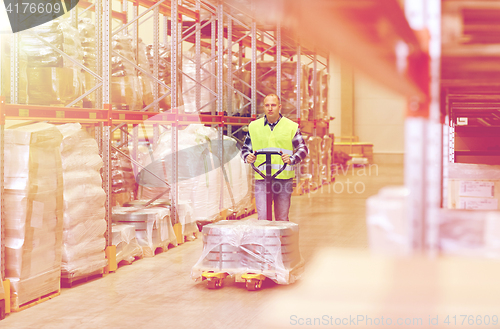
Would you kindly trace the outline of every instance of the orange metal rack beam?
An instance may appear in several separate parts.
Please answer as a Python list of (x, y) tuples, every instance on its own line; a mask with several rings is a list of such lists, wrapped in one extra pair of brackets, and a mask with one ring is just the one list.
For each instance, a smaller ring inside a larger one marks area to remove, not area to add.
[(17, 104), (5, 104), (4, 98), (0, 98), (0, 114), (2, 118), (57, 122), (60, 123), (77, 122), (90, 124), (103, 123), (110, 123), (117, 124), (121, 123), (132, 124), (139, 124), (147, 121), (151, 123), (173, 124), (184, 125), (197, 123), (200, 124), (232, 125), (239, 126), (248, 125), (253, 119), (249, 117), (233, 117), (221, 115), (185, 114), (173, 112), (149, 112), (80, 108), (70, 108), (46, 106), (27, 105)]

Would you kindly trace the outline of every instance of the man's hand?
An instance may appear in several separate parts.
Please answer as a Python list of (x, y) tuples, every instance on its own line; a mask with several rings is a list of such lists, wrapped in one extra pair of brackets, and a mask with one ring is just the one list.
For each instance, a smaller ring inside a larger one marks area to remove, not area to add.
[(250, 164), (255, 162), (256, 160), (256, 156), (253, 154), (251, 153), (247, 155), (245, 161), (246, 159), (246, 162)]
[(282, 154), (281, 157), (283, 162), (288, 165), (292, 165), (291, 164), (290, 156), (287, 154)]

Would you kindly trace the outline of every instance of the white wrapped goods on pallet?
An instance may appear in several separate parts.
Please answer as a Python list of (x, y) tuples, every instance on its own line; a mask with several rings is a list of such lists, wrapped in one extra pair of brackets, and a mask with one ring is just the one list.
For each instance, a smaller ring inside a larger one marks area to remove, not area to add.
[(305, 265), (299, 250), (299, 228), (296, 223), (280, 221), (276, 222), (262, 220), (251, 219), (238, 221), (222, 221), (203, 226), (203, 253), (192, 269), (191, 277), (196, 280), (201, 279), (204, 271), (224, 272), (235, 277), (237, 281), (241, 281), (241, 275), (248, 273), (257, 273), (263, 275), (279, 284), (290, 284), (299, 279)]
[[(181, 209), (179, 216), (190, 215), (179, 219), (182, 226), (184, 236), (198, 230), (194, 224), (198, 221), (212, 221), (218, 218), (222, 209), (229, 209), (229, 213), (245, 213), (245, 208), (250, 209), (251, 203), (249, 172), (250, 168), (244, 164), (234, 139), (225, 136), (222, 144), (218, 138), (216, 130), (202, 125), (190, 125), (185, 129), (179, 131), (177, 156), (179, 167), (177, 181), (173, 182), (171, 175), (172, 152), (171, 147), (171, 132), (168, 131), (160, 136), (160, 140), (152, 153), (141, 157), (142, 166), (146, 168), (137, 174), (137, 179), (142, 197), (146, 188), (150, 197), (165, 193), (159, 198), (170, 200), (170, 194), (164, 192), (170, 188), (165, 182), (173, 186), (177, 183), (178, 191), (178, 204), (183, 205), (190, 205)], [(222, 147), (224, 154), (222, 169), (219, 156)], [(221, 197), (222, 187), (224, 192)]]
[(144, 257), (153, 257), (157, 248), (167, 249), (170, 244), (176, 246), (177, 242), (170, 217), (170, 209), (162, 207), (114, 207), (112, 217), (113, 223), (132, 225), (135, 227), (135, 233), (138, 243), (142, 247)]
[(104, 202), (106, 196), (102, 186), (100, 171), (103, 164), (96, 141), (77, 123), (56, 126), (64, 137), (60, 148), (63, 172), (64, 192), (64, 217), (62, 275), (63, 280), (73, 281), (102, 270), (108, 264), (105, 255), (106, 242), (105, 237), (106, 227)]
[(117, 263), (124, 261), (130, 263), (134, 261), (136, 257), (142, 257), (143, 253), (142, 249), (137, 240), (136, 236), (135, 225), (119, 224), (112, 224), (112, 241), (116, 248), (116, 259)]
[(63, 136), (56, 127), (42, 123), (15, 127), (12, 123), (7, 122), (5, 133), (5, 216), (4, 220), (5, 230), (5, 277), (11, 281), (11, 306), (15, 310), (21, 305), (48, 294), (58, 292), (60, 288), (61, 264), (63, 229), (63, 178), (59, 147)]

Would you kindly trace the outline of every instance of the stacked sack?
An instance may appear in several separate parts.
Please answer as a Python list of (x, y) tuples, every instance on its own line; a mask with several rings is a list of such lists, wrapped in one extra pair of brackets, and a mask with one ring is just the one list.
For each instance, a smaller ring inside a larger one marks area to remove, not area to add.
[[(30, 32), (20, 32), (20, 49), (27, 55), (27, 90), (28, 94), (27, 98), (28, 104), (45, 105), (67, 105), (82, 94), (82, 79), (80, 68), (70, 60), (64, 57), (32, 34), (34, 32), (51, 45), (61, 50), (75, 60), (81, 62), (83, 57), (82, 48), (78, 31), (66, 20), (61, 18), (46, 23), (30, 29)], [(51, 84), (46, 82), (51, 80)]]
[(102, 187), (102, 182), (100, 171), (103, 164), (96, 141), (83, 130), (79, 123), (56, 126), (64, 137), (60, 148), (63, 172), (64, 192), (64, 221), (62, 263), (62, 278), (73, 280), (96, 273), (102, 273), (103, 268), (108, 264), (105, 255), (106, 242), (105, 233), (107, 228), (105, 218), (105, 205), (106, 195)]
[[(79, 35), (80, 36), (83, 54), (83, 62), (84, 66), (88, 68), (92, 71), (97, 73), (97, 48), (95, 34), (95, 26), (90, 18), (81, 18), (78, 25)], [(84, 82), (83, 87), (85, 92), (93, 88), (96, 83), (96, 79), (89, 73), (83, 70), (82, 69), (84, 76)], [(92, 93), (85, 98), (86, 101), (90, 102), (90, 107), (95, 107), (95, 93)]]
[(58, 129), (49, 124), (39, 123), (15, 128), (7, 122), (5, 133), (5, 167), (5, 216), (4, 220), (5, 230), (5, 274), (11, 285), (11, 305), (15, 310), (21, 305), (45, 295), (59, 291), (60, 287), (62, 245), (63, 233), (63, 181), (60, 152), (59, 148), (62, 140), (62, 136)]
[[(170, 59), (170, 45), (166, 45), (160, 44), (159, 46), (158, 79), (166, 85), (170, 87), (171, 83), (170, 66), (171, 57)], [(153, 45), (148, 45), (146, 51), (150, 71), (153, 72), (154, 58)], [(169, 110), (171, 106), (171, 98), (169, 94), (163, 98), (159, 103), (159, 108), (163, 111)], [(159, 96), (169, 93), (168, 89), (161, 85), (158, 85), (159, 91)], [(144, 103), (147, 104), (151, 103), (153, 101), (152, 96), (149, 100), (147, 93), (144, 96)], [(144, 79), (143, 80), (144, 85), (147, 85)]]
[[(297, 63), (291, 62), (282, 63), (281, 70), (281, 98), (282, 108), (281, 113), (286, 116), (290, 116), (295, 117), (297, 110), (297, 92), (300, 87), (301, 95), (301, 117), (308, 118), (309, 114), (309, 70), (304, 64), (301, 71), (300, 82), (297, 76)], [(266, 95), (272, 93), (276, 93), (276, 83), (277, 79), (276, 62), (259, 62), (257, 65), (257, 90), (261, 93), (257, 94), (257, 104), (262, 105), (264, 98), (261, 94)], [(263, 113), (263, 107), (259, 108), (257, 113)]]
[[(114, 106), (120, 109), (124, 104), (131, 110), (141, 110), (143, 107), (143, 89), (136, 69), (129, 61), (136, 64), (136, 50), (134, 45), (132, 36), (123, 34), (119, 34), (112, 37), (112, 55), (111, 68), (112, 72), (111, 85), (111, 99)], [(148, 68), (147, 62), (139, 65), (142, 68)], [(143, 61), (145, 57), (140, 56)]]

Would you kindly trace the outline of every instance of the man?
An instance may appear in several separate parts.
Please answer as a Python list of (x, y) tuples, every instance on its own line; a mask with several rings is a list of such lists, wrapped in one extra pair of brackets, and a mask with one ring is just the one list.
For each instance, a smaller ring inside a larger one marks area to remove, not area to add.
[[(273, 166), (272, 173), (276, 173), (283, 164), (287, 163), (287, 168), (276, 177), (272, 182), (272, 198), (274, 205), (274, 214), (275, 220), (282, 221), (289, 221), (288, 217), (291, 199), (291, 195), (293, 191), (293, 179), (295, 176), (295, 172), (292, 166), (297, 164), (307, 156), (308, 150), (305, 144), (299, 129), (298, 124), (281, 115), (281, 103), (279, 97), (274, 94), (269, 94), (264, 98), (265, 117), (261, 118), (250, 123), (249, 128), (249, 133), (242, 148), (242, 157), (246, 163), (253, 163), (257, 160), (259, 164), (265, 161), (265, 155), (254, 156), (253, 150), (257, 151), (268, 148), (273, 148), (283, 152), (282, 156), (272, 155), (272, 162)], [(257, 172), (255, 175), (255, 195), (258, 218), (261, 220), (272, 220), (272, 218), (266, 218), (266, 185), (264, 180)], [(265, 167), (263, 164), (259, 169), (264, 172)]]

